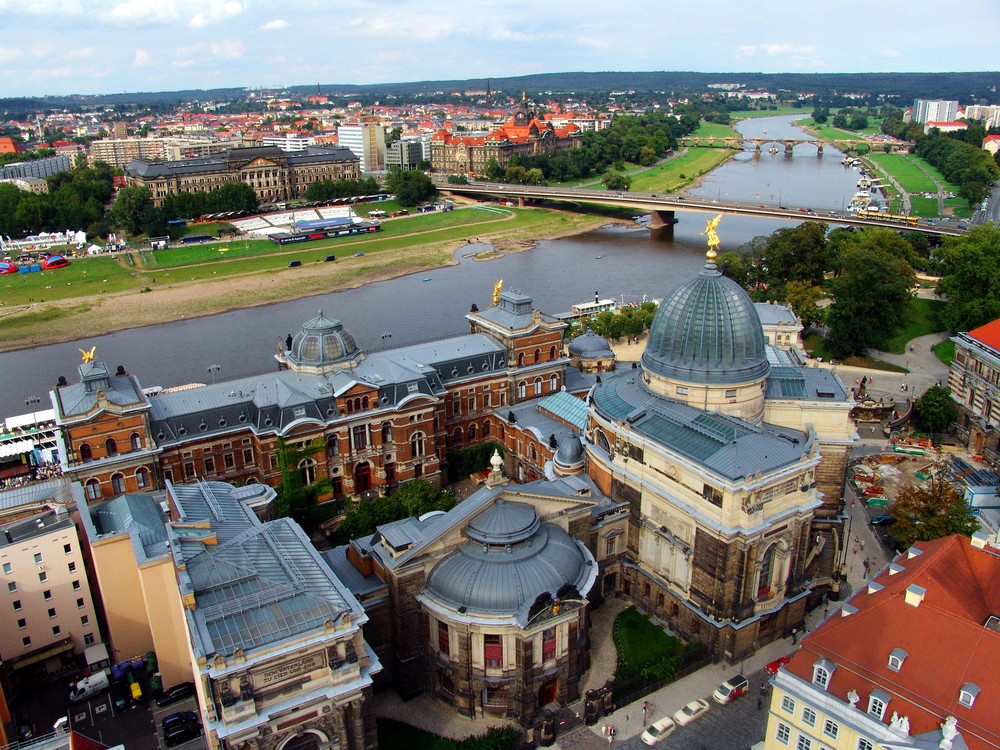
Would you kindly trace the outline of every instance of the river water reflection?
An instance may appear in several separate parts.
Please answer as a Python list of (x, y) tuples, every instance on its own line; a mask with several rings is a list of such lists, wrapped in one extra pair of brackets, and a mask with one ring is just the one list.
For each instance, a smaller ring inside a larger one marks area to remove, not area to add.
[[(652, 241), (644, 228), (611, 227), (569, 238), (540, 242), (535, 249), (478, 262), (467, 256), (477, 248), (464, 245), (456, 254), (458, 265), (372, 284), (356, 289), (206, 317), (148, 327), (0, 355), (0, 416), (24, 413), (26, 400), (37, 395), (47, 407), (47, 395), (60, 375), (76, 383), (80, 348), (97, 347), (97, 354), (112, 370), (120, 364), (137, 376), (144, 387), (224, 380), (277, 368), (273, 358), (278, 339), (297, 332), (321, 307), (328, 316), (340, 319), (365, 351), (461, 334), (468, 330), (464, 316), (475, 302), (481, 309), (489, 305), (496, 280), (533, 297), (537, 308), (552, 313), (568, 310), (574, 303), (593, 300), (594, 294), (633, 301), (646, 296), (659, 298), (700, 269), (704, 263), (706, 214), (680, 211), (673, 239)], [(786, 190), (794, 191), (797, 201), (816, 206), (836, 206), (852, 172), (840, 166), (840, 157), (832, 149), (820, 160), (811, 145), (798, 146), (792, 158), (763, 156), (753, 164), (739, 157), (709, 175), (697, 192), (730, 194), (776, 187), (783, 201)], [(726, 216), (718, 228), (723, 250), (736, 248), (753, 238), (790, 225), (788, 221)], [(777, 134), (786, 117), (757, 120), (740, 127), (749, 138), (756, 128)], [(802, 131), (789, 129), (790, 136)]]

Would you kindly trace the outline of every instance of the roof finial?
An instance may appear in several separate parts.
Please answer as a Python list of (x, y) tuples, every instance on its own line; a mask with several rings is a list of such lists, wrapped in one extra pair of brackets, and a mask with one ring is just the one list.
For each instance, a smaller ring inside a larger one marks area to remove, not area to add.
[(707, 221), (706, 230), (699, 235), (702, 236), (707, 235), (707, 242), (709, 249), (706, 254), (706, 258), (709, 263), (714, 263), (717, 257), (717, 249), (720, 245), (720, 241), (716, 232), (716, 229), (722, 217), (722, 213)]
[(498, 304), (500, 299), (500, 295), (502, 291), (503, 279), (499, 279), (496, 283), (494, 287), (493, 294), (493, 303), (494, 305)]
[(82, 356), (82, 363), (93, 363), (95, 356), (96, 346), (93, 346), (89, 351), (81, 349), (77, 349), (79, 350)]

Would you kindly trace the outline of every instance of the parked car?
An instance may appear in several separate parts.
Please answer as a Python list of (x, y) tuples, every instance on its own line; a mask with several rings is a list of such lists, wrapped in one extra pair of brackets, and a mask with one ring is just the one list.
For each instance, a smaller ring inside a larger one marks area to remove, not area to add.
[(300, 267), (302, 264), (301, 260), (292, 260), (288, 262), (288, 267)]
[(164, 742), (167, 747), (173, 747), (201, 736), (202, 731), (200, 725), (183, 724), (164, 732)]
[(158, 706), (166, 706), (195, 694), (195, 687), (193, 682), (186, 682), (175, 685), (168, 689), (164, 690), (156, 696), (155, 701)]
[(113, 685), (111, 691), (111, 696), (114, 708), (116, 712), (127, 710), (134, 706), (130, 688), (126, 682), (118, 682)]
[(71, 691), (69, 698), (70, 704), (76, 704), (88, 699), (109, 688), (110, 684), (109, 676), (106, 670), (91, 675), (77, 682)]
[(366, 254), (363, 252), (359, 252), (361, 251), (354, 253), (354, 257), (362, 257)]
[(704, 699), (699, 699), (689, 703), (673, 715), (673, 719), (676, 724), (680, 726), (685, 726), (692, 722), (703, 714), (709, 710), (709, 705)]
[(670, 717), (664, 717), (655, 722), (642, 733), (640, 738), (643, 743), (650, 746), (655, 744), (666, 738), (676, 729), (676, 725)]
[(744, 694), (748, 690), (749, 684), (748, 679), (741, 674), (737, 674), (723, 682), (713, 693), (713, 700), (718, 703), (724, 705), (736, 699)]
[(197, 714), (193, 711), (183, 711), (170, 714), (163, 719), (161, 723), (165, 733), (176, 727), (188, 725), (197, 725), (200, 723)]
[(879, 527), (885, 527), (890, 526), (896, 522), (896, 520), (891, 514), (883, 514), (872, 517), (870, 522), (872, 526)]
[(776, 674), (779, 669), (790, 661), (790, 658), (786, 656), (782, 656), (772, 661), (765, 665), (764, 671), (771, 675)]
[(328, 255), (324, 257), (324, 262), (329, 262), (336, 261), (336, 256), (334, 255)]

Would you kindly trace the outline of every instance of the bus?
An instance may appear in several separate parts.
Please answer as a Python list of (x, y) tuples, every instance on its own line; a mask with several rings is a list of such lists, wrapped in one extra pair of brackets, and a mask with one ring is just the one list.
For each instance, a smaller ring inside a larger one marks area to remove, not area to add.
[(857, 210), (857, 218), (862, 219), (874, 220), (881, 222), (903, 224), (909, 226), (917, 226), (919, 223), (919, 218), (915, 216), (890, 214), (864, 209)]

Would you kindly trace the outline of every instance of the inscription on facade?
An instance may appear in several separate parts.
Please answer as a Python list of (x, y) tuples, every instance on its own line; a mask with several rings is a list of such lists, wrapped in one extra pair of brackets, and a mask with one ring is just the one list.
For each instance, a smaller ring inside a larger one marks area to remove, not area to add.
[(253, 680), (255, 688), (263, 688), (284, 681), (302, 674), (320, 669), (325, 665), (324, 655), (320, 654), (314, 654), (289, 662), (253, 674)]

